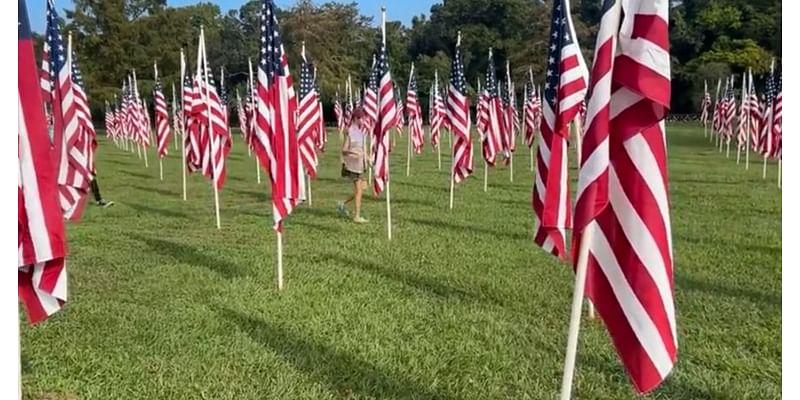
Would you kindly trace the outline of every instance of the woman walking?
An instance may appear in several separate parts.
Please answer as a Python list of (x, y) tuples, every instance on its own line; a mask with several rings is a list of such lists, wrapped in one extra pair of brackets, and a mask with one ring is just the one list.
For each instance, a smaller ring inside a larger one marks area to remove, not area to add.
[(368, 222), (361, 214), (361, 205), (363, 192), (367, 185), (363, 177), (365, 164), (368, 159), (369, 152), (365, 145), (365, 133), (360, 126), (361, 121), (365, 114), (363, 108), (359, 107), (353, 110), (352, 117), (342, 147), (342, 167), (341, 176), (353, 182), (353, 194), (344, 201), (337, 202), (337, 210), (341, 215), (348, 216), (349, 214), (347, 206), (350, 202), (354, 202), (354, 209), (353, 222), (361, 224)]

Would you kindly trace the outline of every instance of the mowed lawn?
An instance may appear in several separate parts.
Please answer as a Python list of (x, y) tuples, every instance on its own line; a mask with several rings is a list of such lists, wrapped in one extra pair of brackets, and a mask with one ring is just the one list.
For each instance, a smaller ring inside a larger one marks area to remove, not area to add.
[[(430, 147), (412, 161), (411, 177), (405, 177), (406, 143), (403, 136), (391, 156), (393, 240), (386, 240), (385, 200), (365, 197), (364, 211), (370, 222), (362, 227), (336, 215), (335, 200), (345, 198), (351, 187), (339, 177), (338, 135), (331, 131), (328, 151), (322, 156), (320, 176), (313, 183), (313, 206), (299, 206), (285, 224), (285, 289), (278, 293), (275, 282), (276, 251), (266, 179), (256, 184), (256, 168), (237, 133), (229, 162), (227, 183), (220, 196), (222, 229), (214, 227), (213, 189), (201, 175), (188, 176), (188, 202), (181, 199), (180, 154), (173, 149), (164, 162), (164, 182), (159, 181), (157, 160), (151, 151), (148, 170), (134, 153), (126, 153), (101, 138), (97, 161), (102, 194), (118, 204), (106, 210), (89, 204), (81, 222), (69, 225), (69, 301), (64, 310), (38, 326), (28, 327), (21, 313), (23, 386), (30, 399), (554, 399), (560, 386), (573, 282), (571, 269), (532, 244), (533, 214), (530, 205), (532, 175), (527, 147), (518, 146), (513, 184), (504, 165), (490, 172), (488, 194), (482, 191), (483, 168), (478, 146), (474, 147), (476, 174), (456, 189), (455, 208), (448, 211), (448, 158), (445, 153), (441, 172)], [(680, 361), (671, 376), (650, 399), (779, 399), (781, 382), (781, 193), (776, 184), (777, 165), (769, 163), (767, 181), (762, 180), (760, 158), (747, 170), (714, 149), (696, 125), (672, 124), (667, 128)], [(629, 399), (635, 396), (601, 322), (584, 320), (578, 353), (574, 397), (581, 399)]]

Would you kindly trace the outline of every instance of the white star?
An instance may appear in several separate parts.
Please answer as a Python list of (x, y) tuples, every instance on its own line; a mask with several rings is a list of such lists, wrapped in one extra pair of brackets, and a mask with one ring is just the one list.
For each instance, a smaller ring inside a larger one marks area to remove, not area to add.
[(557, 46), (554, 44), (553, 44), (550, 46), (550, 50), (553, 51), (555, 50)]
[(555, 61), (553, 57), (549, 57), (548, 59), (548, 63), (550, 64), (554, 64)]

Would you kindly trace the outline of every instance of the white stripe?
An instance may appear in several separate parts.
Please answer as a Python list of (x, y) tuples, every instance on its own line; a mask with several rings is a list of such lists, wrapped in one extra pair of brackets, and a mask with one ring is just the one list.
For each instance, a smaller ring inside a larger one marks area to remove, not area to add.
[(576, 195), (576, 199), (580, 199), (583, 193), (588, 186), (597, 180), (608, 167), (609, 153), (609, 146), (608, 137), (606, 136), (603, 141), (599, 143), (580, 168), (579, 174), (578, 185)]
[[(61, 309), (61, 307), (58, 301), (57, 297), (43, 290), (39, 289), (41, 282), (44, 269), (44, 263), (34, 264), (32, 275), (32, 286), (39, 302), (45, 312), (48, 316), (53, 314)], [(59, 277), (59, 281), (62, 281), (62, 276), (66, 275), (63, 269)], [(64, 285), (66, 284), (66, 277), (64, 277)], [(61, 293), (65, 296), (65, 292), (66, 288), (64, 287), (64, 293)], [(66, 301), (66, 298), (61, 299)]]
[(675, 312), (670, 281), (661, 253), (646, 224), (641, 219), (637, 210), (630, 202), (621, 185), (613, 165), (609, 169), (609, 200), (620, 226), (625, 234), (626, 239), (646, 270), (656, 286), (670, 325), (674, 338), (676, 338), (675, 331)]
[(629, 326), (637, 338), (640, 346), (644, 350), (662, 378), (666, 377), (672, 369), (673, 364), (657, 329), (647, 312), (630, 286), (622, 270), (604, 233), (596, 222), (592, 221), (586, 229), (593, 229), (594, 233), (590, 247), (590, 251), (606, 278)]
[[(33, 159), (29, 133), (23, 111), (22, 102), (18, 95), (18, 114), (20, 149), (19, 168), (20, 179), (25, 183), (22, 185), (25, 208), (28, 218), (28, 227), (36, 261), (46, 261), (53, 258), (52, 250), (47, 229), (44, 218), (44, 211), (41, 204), (36, 171)], [(23, 265), (21, 257), (18, 261), (18, 267)]]

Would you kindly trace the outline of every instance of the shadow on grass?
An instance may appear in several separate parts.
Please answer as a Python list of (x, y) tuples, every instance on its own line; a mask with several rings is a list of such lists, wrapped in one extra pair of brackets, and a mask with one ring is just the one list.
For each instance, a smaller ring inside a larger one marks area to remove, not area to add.
[(190, 245), (141, 235), (136, 233), (130, 233), (128, 237), (148, 245), (153, 252), (160, 255), (191, 266), (199, 266), (220, 274), (227, 279), (231, 279), (245, 276), (240, 267), (226, 260), (207, 254), (202, 253)]
[(145, 179), (149, 179), (152, 177), (149, 175), (137, 172), (130, 171), (124, 170), (120, 170), (119, 172), (133, 177)]
[(115, 164), (123, 166), (128, 166), (132, 163), (126, 161), (122, 161), (115, 159), (111, 159), (103, 161), (105, 162)]
[(177, 218), (186, 219), (188, 218), (186, 214), (182, 212), (168, 209), (160, 208), (156, 208), (145, 205), (133, 203), (121, 202), (125, 205), (135, 210), (140, 213), (152, 215), (158, 215), (163, 217), (172, 218)]
[(267, 192), (265, 190), (264, 192), (248, 190), (234, 189), (230, 189), (231, 192), (238, 195), (249, 197), (253, 200), (259, 202), (266, 202), (270, 201), (270, 199)]
[(530, 234), (515, 233), (490, 229), (481, 226), (473, 225), (463, 225), (437, 220), (428, 220), (422, 219), (410, 218), (406, 220), (413, 223), (438, 229), (443, 228), (457, 232), (467, 234), (478, 233), (498, 237), (505, 237), (514, 240), (531, 240)]
[(397, 182), (399, 186), (408, 186), (423, 189), (434, 192), (442, 192), (449, 193), (449, 187), (445, 176), (445, 180), (443, 182), (443, 186), (437, 186), (427, 185), (406, 181)]
[(413, 380), (391, 376), (388, 372), (373, 364), (325, 344), (302, 336), (285, 328), (234, 310), (223, 308), (218, 311), (222, 317), (232, 322), (255, 342), (276, 353), (296, 368), (329, 388), (336, 396), (347, 399), (355, 398), (432, 399), (453, 399), (451, 395), (438, 392), (420, 385)]
[(415, 198), (402, 198), (404, 197), (394, 198), (394, 197), (390, 199), (392, 203), (400, 205), (413, 205), (427, 207), (444, 209), (447, 205), (447, 199), (443, 199), (443, 201), (437, 202)]
[(306, 227), (318, 231), (330, 233), (340, 233), (341, 230), (330, 225), (322, 224), (298, 218), (289, 218), (286, 223), (286, 227), (291, 227), (292, 225)]
[(387, 266), (368, 260), (352, 258), (342, 254), (334, 253), (326, 253), (321, 256), (325, 259), (334, 261), (337, 265), (349, 268), (355, 268), (391, 280), (401, 283), (413, 289), (429, 293), (442, 298), (451, 298), (466, 302), (472, 302), (485, 301), (501, 307), (509, 306), (508, 302), (494, 296), (486, 291), (476, 291), (447, 285), (442, 282), (442, 278), (427, 277), (412, 272), (404, 271)]
[(174, 191), (153, 187), (147, 187), (136, 185), (132, 185), (131, 188), (142, 191), (147, 192), (151, 192), (166, 196), (177, 198), (180, 198), (181, 193)]
[(780, 294), (773, 294), (746, 287), (736, 286), (730, 286), (720, 283), (703, 280), (682, 274), (675, 274), (675, 286), (680, 289), (706, 292), (713, 294), (748, 300), (758, 305), (774, 307), (781, 307), (781, 298)]

